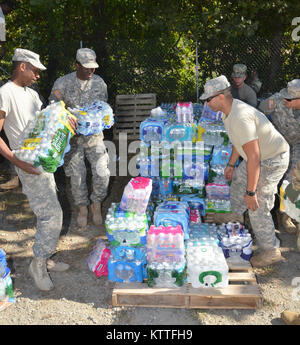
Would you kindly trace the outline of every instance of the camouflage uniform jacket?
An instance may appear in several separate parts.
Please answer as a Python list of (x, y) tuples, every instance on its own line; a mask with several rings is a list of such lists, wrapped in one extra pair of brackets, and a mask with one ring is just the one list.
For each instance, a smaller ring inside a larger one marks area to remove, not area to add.
[(67, 107), (73, 108), (77, 106), (80, 107), (91, 103), (98, 100), (107, 102), (108, 95), (107, 92), (107, 86), (103, 79), (99, 76), (94, 74), (92, 78), (83, 86), (79, 82), (76, 75), (76, 71), (71, 73), (57, 79), (53, 85), (49, 99), (49, 101), (56, 101), (63, 100)]
[(276, 93), (267, 99), (261, 102), (259, 109), (267, 115), (269, 115), (270, 120), (278, 131), (283, 135), (290, 145), (294, 145), (300, 142), (300, 110), (296, 110), (286, 107), (284, 103), (283, 98), (280, 93)]

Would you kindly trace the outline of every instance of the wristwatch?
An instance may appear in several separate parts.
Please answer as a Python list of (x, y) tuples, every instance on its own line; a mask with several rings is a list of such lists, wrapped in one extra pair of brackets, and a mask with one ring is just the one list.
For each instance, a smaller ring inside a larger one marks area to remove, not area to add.
[(253, 196), (257, 193), (254, 191), (255, 192), (251, 191), (247, 191), (246, 189), (246, 194), (249, 196)]

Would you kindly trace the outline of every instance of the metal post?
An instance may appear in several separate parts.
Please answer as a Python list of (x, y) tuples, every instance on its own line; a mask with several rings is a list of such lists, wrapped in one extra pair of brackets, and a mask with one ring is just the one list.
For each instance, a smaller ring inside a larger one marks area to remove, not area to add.
[(82, 39), (80, 42), (80, 48), (82, 48)]
[(198, 103), (199, 95), (199, 79), (198, 64), (198, 42), (196, 39), (196, 76), (197, 90), (196, 103)]

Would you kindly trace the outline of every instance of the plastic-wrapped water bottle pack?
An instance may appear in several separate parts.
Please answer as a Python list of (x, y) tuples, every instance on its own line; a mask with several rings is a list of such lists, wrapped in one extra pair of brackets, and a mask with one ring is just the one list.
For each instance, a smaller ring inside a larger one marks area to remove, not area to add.
[(120, 205), (113, 202), (107, 213), (105, 224), (107, 237), (113, 246), (124, 245), (128, 245), (132, 246), (137, 245), (146, 245), (146, 233), (148, 229), (148, 221), (146, 213), (142, 214), (135, 214), (137, 213), (122, 210), (119, 206)]
[(64, 102), (60, 101), (61, 102), (52, 103), (41, 111), (36, 113), (33, 121), (29, 122), (26, 128), (20, 138), (19, 145), (19, 149), (13, 151), (18, 158), (31, 164), (47, 172), (55, 172), (59, 166), (63, 165), (65, 153), (69, 151), (70, 147), (69, 142), (72, 136), (75, 134), (68, 121), (69, 116), (74, 117), (70, 112), (66, 110)]
[(253, 241), (251, 235), (247, 229), (243, 225), (239, 223), (233, 223), (229, 222), (224, 226), (226, 233), (220, 236), (220, 245), (223, 250), (224, 255), (228, 262), (237, 263), (243, 262), (245, 261), (249, 261), (252, 254), (252, 243)]
[(78, 124), (76, 130), (77, 134), (85, 135), (86, 136), (100, 134), (103, 130), (111, 128), (113, 126), (114, 122), (113, 110), (108, 103), (101, 101), (96, 101), (91, 104), (82, 107), (72, 108), (67, 109), (78, 118)]

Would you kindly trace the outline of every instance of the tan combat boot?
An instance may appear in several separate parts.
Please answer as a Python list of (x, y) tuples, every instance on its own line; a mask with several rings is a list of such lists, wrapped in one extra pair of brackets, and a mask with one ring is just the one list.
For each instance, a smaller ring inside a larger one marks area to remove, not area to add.
[(47, 271), (46, 264), (47, 259), (41, 258), (34, 258), (31, 263), (29, 267), (29, 273), (32, 278), (33, 278), (35, 283), (38, 288), (39, 289), (43, 291), (49, 291), (54, 288), (54, 286)]
[(91, 208), (93, 223), (96, 225), (101, 225), (102, 223), (101, 205), (101, 203), (96, 203), (98, 202), (91, 204)]
[(87, 225), (87, 221), (88, 211), (87, 206), (79, 206), (79, 211), (77, 217), (77, 225), (80, 227), (86, 227)]
[(279, 213), (280, 215), (282, 227), (286, 230), (284, 231), (288, 232), (290, 234), (296, 234), (296, 226), (293, 222), (292, 220), (286, 213), (281, 212)]
[(279, 248), (276, 248), (268, 250), (262, 252), (259, 254), (253, 256), (250, 260), (251, 263), (253, 267), (262, 267), (271, 265), (278, 262), (282, 260), (281, 252)]
[(286, 323), (284, 324), (291, 325), (300, 325), (300, 314), (295, 312), (293, 312), (289, 310), (285, 310), (285, 311), (281, 313), (281, 319)]
[(48, 260), (47, 261), (47, 268), (49, 271), (58, 272), (63, 272), (68, 270), (70, 266), (70, 265), (67, 264), (63, 262), (54, 262), (54, 261), (50, 259)]
[(3, 189), (7, 190), (17, 188), (19, 185), (19, 178), (17, 175), (13, 177), (7, 182), (2, 184), (0, 184), (0, 188)]

